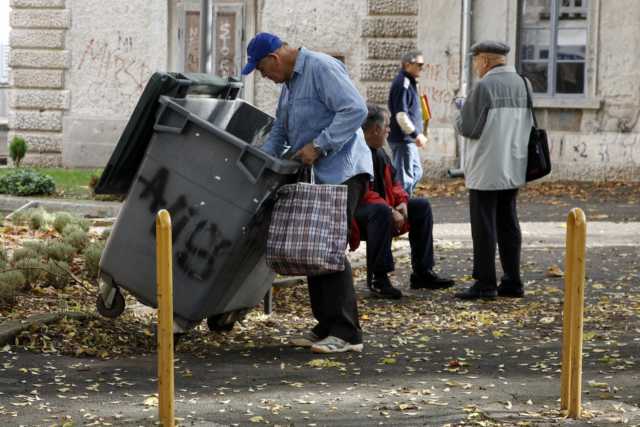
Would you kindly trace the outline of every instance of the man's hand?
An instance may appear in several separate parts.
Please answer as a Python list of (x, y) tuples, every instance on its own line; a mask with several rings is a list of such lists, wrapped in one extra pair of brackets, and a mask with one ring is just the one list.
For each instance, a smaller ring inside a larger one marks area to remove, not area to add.
[(305, 145), (301, 149), (294, 154), (293, 158), (299, 158), (304, 164), (309, 166), (313, 164), (317, 159), (320, 156), (320, 152), (314, 147), (313, 143), (309, 143)]
[(417, 147), (423, 147), (428, 143), (428, 139), (424, 134), (420, 133), (416, 138), (415, 143)]
[(396, 210), (402, 214), (405, 220), (409, 219), (408, 218), (408, 210), (407, 205), (406, 203), (402, 203), (395, 207)]
[(404, 224), (405, 220), (405, 218), (402, 213), (395, 209), (392, 209), (392, 213), (395, 227), (396, 227), (396, 231), (399, 232)]

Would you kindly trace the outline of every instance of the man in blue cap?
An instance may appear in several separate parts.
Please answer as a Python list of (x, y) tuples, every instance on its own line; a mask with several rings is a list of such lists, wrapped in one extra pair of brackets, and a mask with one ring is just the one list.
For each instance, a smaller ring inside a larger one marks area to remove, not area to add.
[[(245, 75), (257, 70), (265, 77), (276, 83), (283, 83), (272, 130), (262, 148), (266, 152), (276, 157), (282, 157), (287, 150), (307, 165), (313, 165), (316, 182), (324, 184), (343, 184), (348, 186), (348, 222), (352, 221), (356, 207), (366, 190), (373, 171), (372, 159), (360, 127), (367, 115), (366, 104), (350, 79), (343, 63), (328, 55), (290, 46), (275, 35), (268, 33), (259, 33), (250, 42), (247, 49), (248, 61), (241, 73)], [(309, 345), (314, 353), (330, 353), (350, 351), (362, 352), (363, 344), (351, 268), (347, 260), (344, 271), (307, 278), (312, 312), (318, 323), (301, 344)]]

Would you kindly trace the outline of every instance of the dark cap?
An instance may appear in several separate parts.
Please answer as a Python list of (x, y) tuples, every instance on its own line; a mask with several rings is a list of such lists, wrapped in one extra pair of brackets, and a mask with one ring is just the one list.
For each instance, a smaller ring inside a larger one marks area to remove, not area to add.
[(246, 75), (253, 72), (259, 62), (265, 57), (279, 49), (283, 44), (279, 37), (273, 34), (262, 32), (264, 33), (258, 33), (249, 43), (247, 49), (247, 56), (248, 58), (247, 63), (242, 70), (242, 75)]
[(473, 45), (470, 49), (473, 56), (475, 56), (481, 53), (490, 53), (502, 55), (506, 55), (510, 50), (510, 46), (502, 42), (490, 40), (484, 40)]

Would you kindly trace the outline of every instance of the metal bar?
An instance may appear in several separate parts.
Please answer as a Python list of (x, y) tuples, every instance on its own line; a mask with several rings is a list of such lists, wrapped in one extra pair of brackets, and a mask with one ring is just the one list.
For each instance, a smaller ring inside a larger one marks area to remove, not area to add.
[(159, 417), (162, 427), (174, 427), (175, 423), (174, 414), (174, 370), (173, 315), (173, 292), (171, 218), (169, 212), (164, 209), (158, 212), (156, 219), (156, 251), (158, 326), (157, 330), (158, 340), (158, 376), (159, 398)]

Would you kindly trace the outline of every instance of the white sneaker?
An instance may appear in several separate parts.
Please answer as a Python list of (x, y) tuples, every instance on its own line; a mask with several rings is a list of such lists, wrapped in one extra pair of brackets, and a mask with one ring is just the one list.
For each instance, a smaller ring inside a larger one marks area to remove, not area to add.
[(363, 348), (363, 344), (351, 344), (345, 341), (340, 338), (333, 336), (329, 336), (324, 339), (314, 343), (311, 347), (311, 351), (314, 353), (338, 353), (350, 351), (358, 352), (362, 352)]
[(290, 340), (290, 344), (295, 347), (300, 347), (309, 348), (315, 343), (322, 339), (311, 331), (301, 337)]

